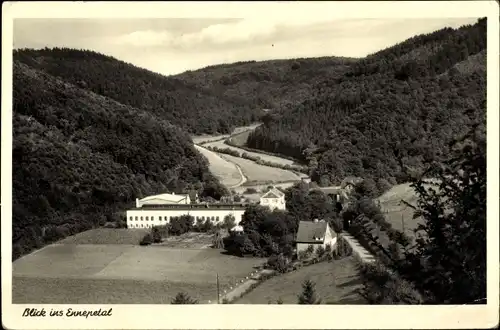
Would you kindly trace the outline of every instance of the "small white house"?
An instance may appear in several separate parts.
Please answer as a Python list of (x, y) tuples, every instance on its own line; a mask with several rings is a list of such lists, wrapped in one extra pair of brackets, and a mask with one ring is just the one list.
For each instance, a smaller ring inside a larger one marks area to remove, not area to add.
[(285, 194), (279, 190), (275, 188), (273, 188), (260, 197), (260, 205), (268, 207), (272, 210), (277, 209), (282, 210), (286, 210)]
[(307, 250), (310, 245), (312, 245), (315, 252), (319, 246), (323, 246), (325, 249), (329, 244), (333, 250), (337, 241), (337, 237), (335, 233), (331, 228), (326, 221), (322, 220), (316, 220), (312, 221), (300, 221), (296, 241), (296, 251), (299, 256), (299, 252)]

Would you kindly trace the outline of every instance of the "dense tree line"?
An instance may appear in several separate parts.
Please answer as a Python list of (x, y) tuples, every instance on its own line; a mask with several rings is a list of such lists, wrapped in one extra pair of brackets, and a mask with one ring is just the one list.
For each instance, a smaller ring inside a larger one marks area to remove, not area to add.
[[(486, 42), (486, 19), (481, 19), (478, 23), (454, 30), (447, 28), (428, 35), (416, 37), (354, 63), (342, 77), (330, 77), (315, 86), (312, 97), (305, 99), (301, 104), (264, 117), (264, 124), (251, 133), (247, 142), (249, 147), (287, 155), (308, 162), (312, 172), (312, 179), (321, 184), (336, 184), (347, 175), (388, 179), (391, 184), (409, 180), (408, 173), (418, 174), (426, 161), (441, 161), (446, 153), (446, 143), (464, 131), (477, 118), (481, 118), (485, 123), (486, 77), (485, 61), (477, 60), (485, 56)], [(468, 70), (462, 73), (459, 69), (464, 61), (469, 61)]]
[(14, 60), (18, 61), (48, 73), (67, 82), (114, 100), (122, 104), (143, 110), (160, 119), (164, 119), (192, 134), (213, 134), (217, 132), (224, 134), (232, 132), (234, 127), (250, 124), (258, 119), (260, 112), (251, 98), (237, 98), (223, 95), (214, 90), (209, 90), (201, 86), (173, 77), (167, 77), (142, 69), (108, 56), (91, 51), (85, 51), (66, 48), (38, 49), (23, 49), (14, 51)]
[(176, 127), (140, 109), (121, 104), (113, 100), (74, 86), (14, 60), (13, 78), (13, 258), (18, 257), (45, 244), (85, 230), (112, 222), (116, 224), (122, 223), (124, 209), (132, 206), (135, 198), (167, 191), (182, 192), (193, 189), (203, 197), (210, 196), (218, 199), (228, 191), (209, 173), (207, 161), (194, 148), (188, 135)]

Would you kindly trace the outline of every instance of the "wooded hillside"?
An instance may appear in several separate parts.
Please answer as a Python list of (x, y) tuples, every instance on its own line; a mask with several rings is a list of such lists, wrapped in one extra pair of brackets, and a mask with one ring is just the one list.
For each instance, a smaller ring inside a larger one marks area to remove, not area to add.
[(165, 119), (189, 133), (194, 134), (213, 134), (217, 132), (223, 134), (230, 133), (235, 126), (242, 126), (255, 122), (261, 114), (261, 110), (255, 106), (253, 100), (223, 95), (215, 90), (210, 90), (199, 84), (193, 84), (174, 77), (167, 77), (132, 65), (108, 56), (91, 51), (62, 48), (46, 49), (37, 50), (31, 49), (23, 49), (14, 51), (14, 60), (18, 61), (36, 69), (42, 70), (55, 77), (60, 78), (79, 87), (107, 97), (125, 105), (131, 106), (148, 112), (161, 119)]
[(187, 189), (196, 189), (203, 195), (215, 196), (225, 190), (209, 172), (207, 162), (195, 149), (187, 133), (148, 111), (119, 103), (112, 99), (73, 85), (18, 61), (14, 61), (13, 78), (13, 258), (18, 257), (57, 239), (110, 222), (117, 224), (122, 220), (120, 212), (132, 205), (136, 197), (169, 191), (183, 192)]
[(340, 77), (329, 77), (315, 87), (310, 96), (299, 105), (267, 116), (262, 126), (249, 136), (248, 146), (309, 161), (312, 168), (312, 179), (325, 185), (338, 183), (343, 177), (351, 175), (355, 176), (381, 178), (402, 182), (408, 180), (408, 173), (420, 171), (424, 162), (440, 161), (449, 141), (461, 134), (475, 121), (486, 122), (486, 19), (481, 19), (475, 24), (456, 29), (446, 28), (426, 35), (418, 36), (374, 54), (352, 64), (347, 72)]

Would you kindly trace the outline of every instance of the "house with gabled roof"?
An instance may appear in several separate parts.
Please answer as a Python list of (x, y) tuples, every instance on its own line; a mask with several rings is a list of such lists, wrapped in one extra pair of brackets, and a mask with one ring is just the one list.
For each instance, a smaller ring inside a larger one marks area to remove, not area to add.
[(324, 249), (329, 245), (333, 249), (337, 241), (337, 236), (333, 230), (325, 220), (317, 220), (311, 221), (300, 221), (295, 243), (296, 243), (296, 252), (298, 257), (301, 251), (308, 250), (309, 246), (313, 246), (313, 252), (321, 245)]
[(281, 191), (273, 187), (273, 188), (268, 191), (263, 195), (260, 198), (260, 205), (265, 206), (271, 209), (272, 210), (277, 209), (282, 210), (286, 210), (286, 207), (285, 194)]

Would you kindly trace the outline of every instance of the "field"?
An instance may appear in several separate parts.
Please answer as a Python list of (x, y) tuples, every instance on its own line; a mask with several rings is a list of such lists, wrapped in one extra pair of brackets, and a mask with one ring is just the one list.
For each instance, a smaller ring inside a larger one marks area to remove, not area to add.
[(128, 229), (122, 228), (118, 229), (112, 228), (100, 228), (98, 229), (94, 229), (79, 233), (59, 241), (62, 244), (124, 244), (137, 245), (148, 231), (147, 229)]
[(285, 165), (292, 165), (296, 163), (292, 160), (287, 159), (276, 156), (269, 155), (261, 153), (247, 151), (243, 149), (231, 146), (228, 145), (224, 143), (224, 139), (219, 141), (211, 142), (206, 144), (205, 146), (217, 147), (217, 148), (234, 150), (240, 153), (241, 154), (246, 153), (251, 156), (260, 157), (262, 160), (274, 163)]
[(196, 149), (204, 156), (208, 159), (209, 163), (209, 169), (212, 174), (218, 178), (223, 185), (230, 188), (242, 183), (246, 180), (245, 179), (237, 168), (234, 163), (228, 161), (222, 158), (217, 154), (211, 151), (199, 146), (195, 145)]
[(294, 181), (292, 180), (300, 181), (301, 179), (299, 176), (292, 172), (287, 170), (260, 165), (250, 160), (224, 154), (220, 154), (222, 158), (227, 160), (238, 165), (247, 179), (247, 182), (257, 181), (262, 182), (267, 182), (271, 183), (273, 182)]
[(26, 303), (39, 304), (43, 303), (60, 304), (80, 303), (85, 304), (104, 304), (108, 303), (125, 304), (154, 304), (169, 303), (177, 293), (183, 291), (198, 299), (201, 304), (216, 299), (216, 273), (219, 273), (221, 288), (225, 288), (248, 275), (258, 265), (265, 260), (233, 257), (222, 254), (220, 250), (210, 249), (182, 249), (159, 246), (142, 247), (137, 245), (71, 244), (53, 244), (13, 262), (13, 303)]
[(387, 220), (393, 227), (394, 229), (402, 231), (403, 229), (403, 220), (404, 222), (404, 232), (411, 237), (414, 236), (413, 229), (417, 228), (418, 224), (421, 223), (421, 219), (413, 219), (414, 210), (401, 202), (402, 199), (412, 205), (416, 205), (417, 197), (413, 188), (411, 188), (409, 183), (396, 185), (375, 200), (380, 202), (381, 208), (384, 213)]
[(362, 304), (366, 303), (361, 296), (358, 295), (356, 291), (362, 285), (358, 276), (357, 267), (352, 257), (330, 262), (324, 262), (305, 267), (293, 272), (271, 278), (255, 288), (254, 290), (234, 302), (236, 304), (266, 304), (270, 301), (275, 303), (277, 299), (281, 298), (285, 304), (297, 304), (297, 297), (302, 291), (302, 284), (304, 280), (309, 279), (316, 283), (316, 292), (322, 300), (322, 304)]

